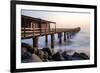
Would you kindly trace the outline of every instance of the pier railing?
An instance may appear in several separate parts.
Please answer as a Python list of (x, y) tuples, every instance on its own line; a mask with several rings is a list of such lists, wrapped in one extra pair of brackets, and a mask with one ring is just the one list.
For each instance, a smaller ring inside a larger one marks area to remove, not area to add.
[(24, 37), (30, 37), (35, 36), (46, 35), (51, 33), (55, 33), (55, 30), (53, 29), (52, 28), (49, 32), (47, 28), (33, 28), (35, 29), (29, 28), (21, 28), (21, 36)]
[(35, 29), (31, 28), (21, 28), (21, 37), (24, 38), (29, 38), (27, 37), (31, 38), (29, 37), (39, 36), (43, 36), (52, 34), (65, 32), (70, 33), (76, 33), (80, 31), (80, 27), (76, 27), (78, 28), (56, 28), (56, 30), (53, 28), (48, 31), (48, 29), (46, 28), (33, 28)]

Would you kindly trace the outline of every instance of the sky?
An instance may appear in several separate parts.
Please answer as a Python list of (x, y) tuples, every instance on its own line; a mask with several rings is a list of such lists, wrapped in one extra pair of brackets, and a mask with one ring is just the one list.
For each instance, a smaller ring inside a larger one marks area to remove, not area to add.
[[(81, 30), (88, 31), (89, 31), (90, 27), (90, 13), (82, 13), (76, 12), (78, 13), (74, 12), (61, 12), (47, 11), (41, 11), (37, 10), (39, 11), (29, 10), (21, 10), (21, 14), (24, 15), (33, 17), (38, 18), (44, 19), (50, 21), (56, 22), (56, 27), (59, 28), (70, 28), (81, 27)], [(51, 27), (54, 27), (54, 24), (51, 24)]]

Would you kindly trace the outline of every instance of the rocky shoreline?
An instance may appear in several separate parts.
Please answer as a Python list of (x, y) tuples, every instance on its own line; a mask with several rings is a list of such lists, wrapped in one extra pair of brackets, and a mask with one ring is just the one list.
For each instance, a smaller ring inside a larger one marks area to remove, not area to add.
[(78, 53), (80, 52), (72, 51), (64, 51), (60, 50), (55, 53), (51, 51), (53, 50), (49, 48), (48, 47), (40, 49), (35, 48), (33, 49), (29, 44), (23, 43), (22, 42), (21, 49), (21, 61), (22, 63), (37, 62), (44, 62), (59, 61), (66, 61), (81, 60), (89, 60), (89, 56), (84, 52)]

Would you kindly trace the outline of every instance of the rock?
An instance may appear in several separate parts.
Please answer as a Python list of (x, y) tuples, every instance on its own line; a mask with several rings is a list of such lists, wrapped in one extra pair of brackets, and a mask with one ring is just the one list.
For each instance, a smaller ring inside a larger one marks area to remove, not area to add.
[(29, 59), (32, 57), (32, 54), (28, 52), (24, 52), (26, 53), (21, 54), (21, 58), (22, 60)]
[(34, 53), (34, 50), (29, 44), (25, 43), (21, 43), (21, 48), (26, 48), (27, 52), (30, 52), (31, 54)]
[(75, 52), (72, 56), (71, 59), (74, 60), (84, 60), (79, 53)]
[(67, 60), (68, 60), (69, 55), (68, 55), (66, 51), (65, 50), (62, 54), (62, 55), (66, 61)]
[(50, 48), (43, 48), (42, 50), (48, 53), (49, 56), (52, 56), (52, 50), (51, 52)]
[(57, 52), (57, 53), (52, 56), (52, 59), (55, 61), (60, 61), (64, 60), (64, 58), (63, 60), (60, 54), (60, 53)]
[(84, 53), (80, 53), (80, 56), (84, 59), (89, 59), (89, 57)]
[(80, 60), (85, 60), (90, 58), (84, 53), (79, 53), (75, 52), (72, 56), (73, 59)]

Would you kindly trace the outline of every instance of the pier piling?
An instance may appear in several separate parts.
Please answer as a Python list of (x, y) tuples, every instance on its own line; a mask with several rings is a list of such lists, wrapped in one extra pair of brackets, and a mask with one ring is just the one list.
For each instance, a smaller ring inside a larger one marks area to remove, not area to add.
[(67, 34), (67, 40), (71, 39), (70, 38), (68, 31)]
[(33, 41), (33, 48), (38, 47), (38, 37), (34, 36), (32, 39)]
[(47, 46), (48, 42), (48, 35), (45, 35), (45, 43)]
[(58, 33), (59, 44), (62, 44), (62, 33)]
[(64, 41), (66, 41), (66, 32), (64, 32)]
[(51, 48), (54, 48), (54, 34), (51, 34)]

